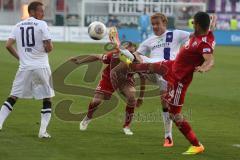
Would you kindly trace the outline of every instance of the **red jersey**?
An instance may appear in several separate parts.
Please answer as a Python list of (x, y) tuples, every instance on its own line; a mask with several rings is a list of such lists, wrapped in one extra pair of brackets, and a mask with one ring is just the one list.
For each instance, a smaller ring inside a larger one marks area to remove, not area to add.
[(207, 35), (195, 36), (191, 37), (180, 50), (172, 66), (172, 71), (174, 75), (174, 77), (178, 80), (187, 80), (191, 81), (193, 76), (193, 73), (195, 69), (195, 67), (202, 65), (204, 61), (203, 54), (212, 54), (215, 45), (215, 41), (213, 33), (210, 30)]
[[(107, 53), (103, 55), (102, 59), (103, 63), (108, 64), (105, 69), (104, 69), (102, 73), (102, 77), (96, 89), (96, 92), (104, 94), (105, 98), (104, 96), (105, 99), (110, 99), (111, 96), (114, 91), (115, 91), (116, 87), (114, 88), (111, 81), (110, 74), (111, 69), (115, 67), (115, 66), (119, 64), (120, 60), (119, 59), (119, 52), (118, 50), (114, 50), (112, 51)], [(128, 84), (129, 85), (134, 86), (134, 80), (132, 74), (128, 74), (126, 81), (127, 80), (124, 84)]]
[(119, 52), (118, 50), (115, 50), (111, 51), (103, 55), (102, 60), (104, 64), (108, 64), (106, 68), (104, 69), (102, 74), (102, 78), (109, 78), (110, 80), (110, 70), (116, 66), (120, 61), (119, 60)]

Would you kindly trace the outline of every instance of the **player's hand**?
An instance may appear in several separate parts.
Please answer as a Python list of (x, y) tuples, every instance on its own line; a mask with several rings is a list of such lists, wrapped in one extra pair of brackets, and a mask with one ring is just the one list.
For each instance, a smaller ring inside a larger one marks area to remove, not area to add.
[(138, 98), (136, 104), (137, 109), (138, 108), (142, 105), (143, 101), (141, 98)]
[(196, 68), (195, 66), (195, 72), (200, 72), (201, 73), (205, 72), (203, 68), (201, 66), (197, 66)]

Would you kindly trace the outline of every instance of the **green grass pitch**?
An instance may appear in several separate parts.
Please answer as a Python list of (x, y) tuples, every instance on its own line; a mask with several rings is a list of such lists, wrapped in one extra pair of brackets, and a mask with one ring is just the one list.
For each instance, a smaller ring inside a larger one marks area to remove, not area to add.
[[(33, 160), (73, 160), (78, 159), (90, 160), (94, 159), (115, 160), (119, 159), (138, 160), (150, 159), (179, 160), (235, 160), (240, 159), (240, 148), (232, 146), (235, 144), (240, 144), (240, 97), (240, 71), (240, 47), (229, 47), (217, 46), (215, 51), (216, 63), (214, 68), (211, 72), (204, 74), (196, 74), (187, 94), (183, 111), (190, 121), (192, 126), (198, 137), (206, 149), (204, 153), (196, 156), (184, 156), (180, 154), (189, 147), (189, 143), (180, 133), (174, 125), (173, 131), (175, 144), (173, 148), (162, 148), (163, 136), (163, 125), (159, 116), (161, 109), (158, 97), (151, 98), (147, 98), (142, 106), (135, 111), (141, 117), (132, 124), (133, 136), (125, 136), (122, 132), (122, 121), (125, 108), (123, 101), (121, 100), (117, 108), (110, 113), (103, 116), (93, 121), (89, 126), (88, 130), (84, 132), (79, 132), (79, 122), (66, 122), (54, 114), (50, 125), (49, 130), (53, 138), (49, 140), (41, 140), (37, 138), (40, 118), (41, 101), (27, 100), (19, 100), (14, 107), (14, 111), (7, 120), (2, 131), (0, 133), (0, 160)], [(63, 64), (69, 57), (84, 54), (103, 53), (103, 44), (54, 43), (54, 50), (49, 57), (53, 71)], [(9, 55), (4, 46), (4, 42), (0, 42), (0, 76), (0, 102), (3, 103), (8, 95), (18, 66), (18, 62), (13, 57)], [(56, 92), (56, 97), (53, 98), (54, 107), (62, 100), (73, 100), (74, 102), (71, 108), (71, 112), (76, 114), (80, 112), (86, 111), (90, 98)], [(77, 86), (87, 86), (93, 88), (97, 85), (97, 80), (91, 83), (82, 82), (86, 68), (80, 67), (74, 71), (65, 79), (65, 83)]]

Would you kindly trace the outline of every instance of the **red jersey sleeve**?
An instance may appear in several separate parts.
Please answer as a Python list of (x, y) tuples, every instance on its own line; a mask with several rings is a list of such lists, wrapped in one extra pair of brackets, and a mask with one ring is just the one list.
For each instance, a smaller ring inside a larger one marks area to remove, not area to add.
[(203, 42), (200, 44), (199, 43), (198, 50), (198, 51), (201, 55), (206, 54), (213, 54), (213, 48), (212, 47), (209, 43)]
[(113, 54), (117, 53), (119, 51), (116, 50), (112, 50), (114, 51), (106, 52), (108, 53), (103, 54), (102, 59), (103, 63), (108, 64), (110, 64)]

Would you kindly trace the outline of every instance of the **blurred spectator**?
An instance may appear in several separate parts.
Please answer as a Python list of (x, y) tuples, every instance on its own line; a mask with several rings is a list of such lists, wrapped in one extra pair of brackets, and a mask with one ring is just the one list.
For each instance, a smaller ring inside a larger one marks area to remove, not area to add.
[(145, 8), (143, 13), (139, 18), (139, 24), (141, 36), (141, 41), (142, 41), (147, 38), (148, 38), (148, 29), (150, 25), (150, 19), (148, 15), (146, 14), (146, 10)]
[(3, 8), (4, 10), (13, 11), (14, 8), (14, 4), (13, 0), (3, 0)]
[(107, 27), (114, 27), (112, 26), (119, 27), (120, 25), (120, 23), (116, 16), (112, 15), (109, 15), (109, 18), (107, 23)]
[(230, 21), (230, 29), (233, 30), (237, 30), (238, 28), (238, 22), (236, 18), (236, 16), (233, 16), (231, 20)]
[(238, 28), (240, 31), (240, 21), (238, 21)]
[(217, 23), (217, 29), (224, 30), (229, 30), (230, 29), (230, 25), (228, 20), (219, 20)]

